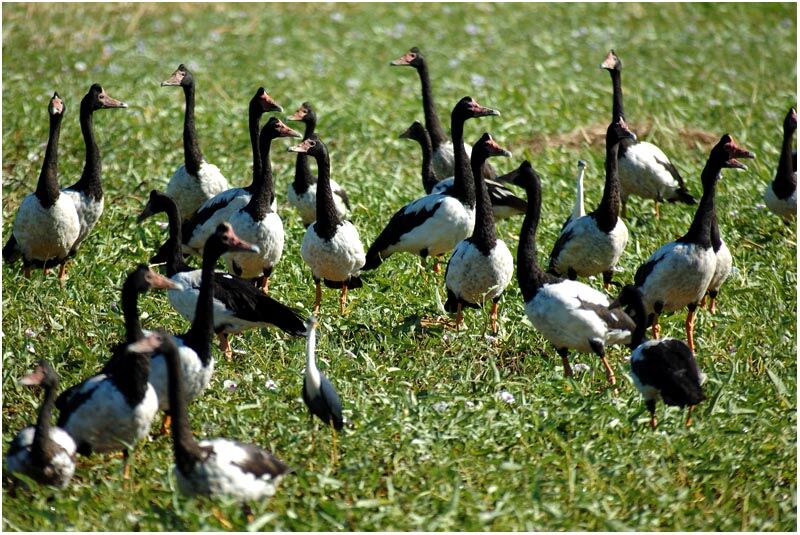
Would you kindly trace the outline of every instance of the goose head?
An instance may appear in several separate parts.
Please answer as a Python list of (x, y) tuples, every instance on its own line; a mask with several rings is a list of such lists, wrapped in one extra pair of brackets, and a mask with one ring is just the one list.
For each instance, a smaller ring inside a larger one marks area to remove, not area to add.
[(796, 130), (797, 126), (797, 113), (794, 107), (792, 107), (787, 114), (784, 121), (784, 132), (789, 134), (793, 134)]
[(280, 137), (302, 137), (301, 134), (287, 126), (274, 116), (270, 118), (262, 128), (260, 135), (262, 139), (274, 139)]
[(601, 63), (600, 67), (607, 70), (612, 71), (621, 71), (621, 62), (620, 58), (616, 55), (613, 49), (608, 52), (608, 53), (604, 61)]
[(251, 100), (249, 106), (260, 114), (271, 112), (283, 112), (283, 108), (269, 95), (263, 87), (259, 87), (255, 94)]
[(162, 353), (166, 355), (174, 355), (177, 351), (177, 346), (172, 336), (162, 329), (158, 329), (150, 332), (142, 339), (127, 346), (127, 351), (131, 353), (147, 354), (152, 353)]
[(485, 132), (473, 145), (473, 158), (485, 159), (496, 156), (511, 157), (512, 155), (510, 152), (500, 147), (488, 132)]
[(92, 110), (116, 108), (128, 108), (127, 104), (111, 97), (107, 94), (100, 84), (94, 83), (91, 86), (88, 92), (82, 101), (82, 105), (89, 105)]
[(149, 290), (156, 289), (165, 289), (182, 290), (184, 286), (155, 272), (147, 264), (140, 264), (126, 277), (125, 285), (132, 285), (139, 293), (143, 293)]
[(178, 67), (169, 78), (160, 84), (162, 87), (167, 86), (174, 86), (189, 87), (193, 86), (194, 82), (192, 73), (188, 70), (184, 64), (180, 64)]
[(309, 138), (298, 144), (289, 148), (288, 152), (305, 153), (313, 157), (320, 155), (324, 152), (325, 148), (324, 144), (318, 136), (315, 134)]
[(289, 121), (299, 121), (305, 124), (316, 123), (316, 116), (314, 110), (309, 102), (303, 102), (299, 108), (291, 115), (286, 119)]
[(428, 136), (427, 130), (425, 128), (419, 121), (414, 121), (404, 132), (399, 135), (399, 138), (408, 139), (414, 140), (419, 142), (423, 141), (426, 136)]
[(520, 164), (519, 168), (508, 175), (513, 174), (514, 176), (509, 180), (514, 184), (527, 190), (531, 189), (536, 181), (540, 181), (540, 178), (538, 174), (532, 167), (529, 161), (525, 160)]
[(417, 68), (424, 64), (424, 59), (417, 47), (413, 47), (402, 56), (390, 62), (390, 66), (409, 66)]
[(154, 189), (150, 191), (149, 199), (145, 207), (137, 217), (137, 223), (140, 223), (150, 217), (158, 213), (167, 212), (171, 205), (177, 206), (171, 198), (165, 194), (161, 193)]
[(36, 365), (33, 372), (19, 379), (19, 383), (26, 386), (41, 386), (45, 388), (56, 388), (58, 385), (59, 379), (57, 374), (49, 362), (44, 360), (39, 360)]
[(53, 96), (50, 100), (48, 109), (50, 116), (63, 115), (65, 111), (65, 106), (63, 102), (56, 91)]
[(725, 134), (711, 151), (710, 159), (721, 163), (722, 168), (746, 169), (746, 166), (737, 159), (744, 158), (751, 159), (755, 158), (755, 154), (739, 146), (729, 134)]
[(479, 104), (470, 96), (465, 96), (455, 106), (452, 111), (452, 118), (456, 118), (465, 119), (486, 116), (500, 116), (500, 111), (485, 107)]
[(258, 246), (244, 241), (239, 238), (234, 231), (230, 223), (225, 222), (218, 225), (214, 233), (208, 238), (203, 251), (210, 250), (212, 254), (221, 256), (223, 254), (229, 252), (253, 252), (257, 253), (261, 251)]
[(606, 138), (606, 142), (608, 146), (612, 146), (620, 141), (624, 139), (631, 139), (636, 140), (636, 137), (634, 133), (628, 129), (627, 125), (623, 118), (620, 117), (617, 121), (612, 122), (607, 129)]

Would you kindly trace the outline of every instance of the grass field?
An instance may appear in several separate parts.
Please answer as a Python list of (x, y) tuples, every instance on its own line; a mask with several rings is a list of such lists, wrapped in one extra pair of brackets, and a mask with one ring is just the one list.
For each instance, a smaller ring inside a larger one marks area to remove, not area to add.
[[(66, 387), (95, 372), (123, 331), (118, 292), (128, 270), (149, 258), (166, 233), (155, 224), (134, 222), (151, 188), (162, 189), (182, 158), (183, 95), (179, 89), (158, 87), (182, 61), (197, 78), (197, 120), (202, 150), (236, 186), (251, 180), (245, 104), (260, 84), (290, 113), (306, 99), (318, 108), (319, 132), (330, 148), (333, 178), (346, 187), (354, 204), (353, 221), (367, 247), (399, 206), (421, 194), (418, 146), (397, 136), (422, 114), (417, 74), (388, 64), (416, 44), (427, 57), (440, 115), (447, 128), (452, 105), (467, 93), (503, 115), (467, 122), (466, 137), (471, 143), (487, 130), (515, 157), (494, 164), (505, 173), (527, 158), (544, 177), (539, 259), (543, 263), (573, 202), (575, 162), (585, 158), (587, 208), (600, 201), (603, 179), (603, 132), (612, 116), (609, 74), (597, 67), (611, 47), (623, 58), (626, 115), (639, 137), (659, 144), (683, 173), (693, 194), (700, 195), (699, 176), (711, 146), (726, 132), (758, 156), (745, 171), (726, 170), (716, 194), (721, 231), (734, 256), (735, 273), (722, 289), (717, 316), (698, 315), (697, 358), (707, 376), (707, 401), (698, 407), (693, 427), (683, 427), (684, 413), (659, 406), (659, 429), (651, 431), (642, 401), (627, 377), (626, 348), (612, 348), (609, 359), (622, 382), (618, 396), (611, 393), (595, 357), (575, 356), (593, 370), (566, 381), (554, 349), (525, 321), (520, 291), (514, 280), (501, 303), (501, 334), (493, 341), (484, 337), (484, 314), (467, 311), (467, 331), (422, 326), (419, 320), (443, 315), (444, 277), (423, 279), (416, 257), (399, 254), (365, 277), (365, 288), (353, 291), (349, 315), (340, 318), (334, 291), (325, 291), (318, 345), (322, 369), (336, 385), (353, 426), (340, 436), (340, 463), (329, 465), (330, 434), (318, 428), (316, 449), (311, 451), (311, 429), (300, 397), (305, 343), (270, 329), (234, 337), (235, 361), (220, 356), (210, 389), (189, 408), (197, 436), (238, 438), (264, 445), (296, 469), (272, 500), (253, 504), (255, 522), (249, 525), (237, 504), (185, 499), (175, 489), (170, 438), (155, 435), (137, 448), (130, 484), (123, 484), (119, 457), (83, 457), (70, 487), (3, 495), (3, 530), (795, 530), (797, 517), (796, 398), (796, 226), (786, 227), (763, 208), (762, 191), (776, 169), (785, 112), (796, 103), (796, 6), (789, 4), (463, 4), (233, 4), (205, 5), (3, 4), (3, 240), (22, 197), (35, 188), (47, 135), (46, 102), (56, 89), (67, 105), (60, 147), (61, 185), (71, 185), (80, 174), (84, 156), (78, 121), (79, 100), (94, 81), (131, 108), (95, 113), (95, 127), (103, 157), (106, 212), (70, 268), (66, 287), (39, 272), (26, 281), (19, 265), (3, 266), (3, 450), (22, 426), (34, 421), (41, 394), (15, 383), (40, 357), (52, 360)], [(296, 159), (278, 139), (271, 153), (287, 244), (272, 281), (271, 295), (308, 313), (315, 298), (310, 273), (298, 255), (304, 228), (284, 199)], [(654, 249), (686, 232), (694, 211), (685, 205), (662, 205), (662, 220), (652, 218), (652, 203), (635, 200), (629, 205), (630, 240), (616, 279), (626, 282)], [(160, 294), (141, 299), (144, 327), (188, 328)], [(515, 253), (521, 217), (499, 223), (499, 232)], [(682, 337), (684, 312), (664, 318), (664, 333)]]

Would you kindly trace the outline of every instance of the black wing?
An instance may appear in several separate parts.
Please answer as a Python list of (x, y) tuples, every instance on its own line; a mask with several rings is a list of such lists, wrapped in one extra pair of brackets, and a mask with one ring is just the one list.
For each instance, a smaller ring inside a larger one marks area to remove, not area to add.
[(182, 240), (184, 244), (188, 243), (196, 229), (207, 221), (220, 209), (228, 205), (233, 199), (230, 198), (226, 199), (222, 199), (205, 207), (194, 214), (191, 219), (182, 226)]
[(341, 198), (348, 210), (352, 209), (351, 208), (350, 204), (349, 199), (346, 192), (343, 188), (340, 187), (339, 189), (333, 191), (334, 194), (339, 196)]
[(250, 283), (239, 278), (215, 271), (215, 298), (221, 302), (238, 317), (247, 321), (268, 323), (277, 327), (290, 334), (297, 336), (304, 335), (306, 331), (303, 318), (296, 310), (263, 293)]
[(548, 272), (556, 275), (560, 274), (555, 271), (555, 263), (558, 257), (565, 246), (572, 238), (574, 233), (570, 230), (566, 232), (562, 231), (554, 245), (549, 258)]
[(58, 427), (63, 427), (66, 423), (70, 415), (88, 399), (92, 397), (96, 389), (102, 382), (98, 380), (93, 387), (81, 392), (86, 382), (98, 376), (92, 376), (92, 377), (62, 392), (56, 400), (55, 405), (60, 411), (57, 423)]
[(615, 308), (611, 309), (606, 306), (601, 305), (584, 300), (578, 297), (581, 304), (581, 308), (592, 311), (606, 324), (609, 329), (633, 331), (636, 325), (634, 321), (620, 308)]
[(642, 384), (649, 385), (659, 390), (664, 401), (668, 405), (683, 407), (687, 405), (694, 405), (705, 399), (700, 382), (700, 373), (693, 355), (688, 346), (682, 341), (674, 339), (666, 339), (656, 344), (642, 349), (644, 358), (631, 362), (632, 371), (636, 374)]
[(21, 250), (18, 246), (15, 236), (12, 234), (5, 245), (2, 250), (2, 257), (5, 263), (13, 263), (21, 257)]
[(272, 478), (285, 474), (290, 471), (289, 467), (270, 453), (255, 445), (242, 443), (237, 441), (232, 441), (240, 448), (246, 452), (246, 459), (240, 463), (231, 463), (245, 472), (253, 474), (256, 478), (260, 478), (268, 474)]
[(493, 180), (486, 180), (487, 189), (493, 206), (505, 206), (513, 209), (521, 213), (525, 213), (527, 210), (527, 201), (517, 196), (510, 190), (500, 183)]
[(643, 286), (646, 280), (655, 268), (659, 262), (663, 259), (663, 255), (656, 257), (651, 259), (639, 266), (636, 271), (634, 277), (634, 285), (638, 287)]
[(320, 389), (322, 397), (329, 409), (330, 420), (336, 430), (341, 430), (343, 426), (342, 406), (338, 394), (330, 381), (323, 375), (321, 375), (321, 384)]

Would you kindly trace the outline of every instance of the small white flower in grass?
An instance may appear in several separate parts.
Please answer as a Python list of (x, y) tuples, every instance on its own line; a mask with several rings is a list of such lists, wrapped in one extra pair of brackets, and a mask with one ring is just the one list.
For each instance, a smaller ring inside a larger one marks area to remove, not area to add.
[(733, 217), (737, 217), (739, 213), (738, 210), (731, 210), (729, 213), (730, 216)]
[(443, 333), (442, 337), (442, 341), (446, 343), (450, 342), (451, 338), (449, 334), (447, 333)]
[(210, 41), (215, 42), (219, 42), (222, 38), (221, 34), (217, 31), (211, 31), (208, 36)]
[(36, 352), (34, 347), (32, 343), (30, 343), (26, 345), (26, 350), (30, 353), (35, 354)]
[(269, 39), (270, 44), (279, 45), (284, 45), (286, 41), (285, 37), (281, 35), (278, 35), (273, 37)]
[(235, 381), (229, 380), (224, 380), (223, 384), (223, 388), (228, 391), (231, 392), (236, 390), (238, 386), (238, 385)]
[(112, 55), (114, 51), (114, 46), (110, 44), (104, 44), (102, 53), (104, 57), (108, 57)]
[(242, 355), (247, 354), (246, 350), (242, 349), (233, 349), (232, 352), (233, 354), (237, 354)]
[(461, 60), (457, 58), (452, 58), (448, 60), (448, 65), (450, 68), (454, 68), (459, 66), (461, 62)]
[(192, 60), (190, 60), (187, 65), (189, 69), (193, 71), (198, 70), (199, 70), (200, 66), (196, 61)]
[(406, 25), (401, 22), (396, 24), (393, 28), (391, 33), (392, 37), (398, 38), (403, 36), (405, 32), (406, 28)]
[(590, 366), (588, 364), (582, 363), (577, 363), (572, 366), (573, 372), (580, 374), (584, 373), (590, 370)]
[(348, 89), (353, 90), (354, 90), (360, 87), (361, 83), (361, 81), (355, 78), (350, 78), (346, 80), (345, 84)]
[(339, 22), (343, 21), (345, 17), (342, 13), (338, 12), (335, 12), (331, 14), (330, 19), (335, 22)]
[(448, 402), (444, 401), (440, 401), (433, 404), (432, 408), (438, 412), (443, 412), (447, 410), (450, 404)]
[(497, 393), (497, 398), (502, 401), (508, 404), (513, 404), (515, 401), (515, 397), (510, 392), (506, 391), (502, 391)]
[(465, 26), (464, 31), (469, 35), (477, 35), (479, 31), (479, 27), (474, 24), (470, 23)]
[(351, 358), (356, 359), (357, 357), (357, 355), (350, 350), (345, 348), (344, 353)]
[(485, 78), (482, 76), (474, 73), (470, 75), (471, 84), (477, 87), (481, 87), (485, 85)]
[(164, 221), (159, 221), (158, 223), (157, 221), (157, 226), (162, 230), (164, 230), (168, 228), (169, 227), (169, 223)]
[(277, 384), (271, 379), (267, 379), (265, 383), (265, 387), (269, 390), (277, 390), (278, 388)]
[(85, 72), (87, 69), (87, 65), (84, 61), (79, 61), (74, 64), (75, 71), (76, 70), (80, 72)]
[(489, 344), (494, 344), (498, 339), (498, 337), (492, 335), (486, 334), (484, 337), (485, 341)]
[(293, 72), (291, 68), (286, 68), (278, 71), (274, 73), (277, 78), (280, 79), (284, 79), (288, 76), (290, 76)]
[(36, 337), (37, 333), (32, 329), (30, 328), (26, 328), (24, 332), (25, 337), (30, 338)]
[(465, 406), (470, 409), (476, 408), (478, 406), (473, 401), (467, 400), (465, 402)]
[(761, 210), (765, 209), (766, 207), (767, 206), (763, 203), (756, 203), (755, 205), (756, 209)]

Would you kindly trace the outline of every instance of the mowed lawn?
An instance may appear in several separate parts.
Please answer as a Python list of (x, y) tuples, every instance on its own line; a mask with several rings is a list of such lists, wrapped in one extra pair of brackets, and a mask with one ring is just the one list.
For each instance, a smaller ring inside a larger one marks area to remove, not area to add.
[[(106, 212), (70, 267), (66, 286), (38, 271), (27, 281), (19, 265), (3, 266), (2, 372), (4, 453), (17, 431), (35, 419), (42, 393), (16, 383), (42, 357), (54, 363), (65, 388), (96, 372), (123, 333), (119, 290), (127, 272), (150, 257), (167, 233), (154, 222), (135, 223), (151, 188), (161, 189), (184, 158), (181, 139), (184, 99), (179, 88), (158, 86), (183, 62), (197, 79), (197, 120), (201, 149), (235, 186), (250, 183), (251, 160), (247, 129), (247, 101), (262, 84), (284, 109), (283, 120), (305, 100), (317, 107), (319, 135), (329, 146), (333, 178), (346, 187), (354, 206), (352, 219), (368, 247), (398, 207), (422, 194), (419, 146), (397, 136), (422, 115), (419, 81), (415, 71), (388, 65), (414, 45), (420, 47), (429, 65), (439, 115), (448, 132), (450, 109), (465, 94), (501, 112), (501, 116), (470, 120), (464, 134), (471, 143), (487, 130), (514, 158), (492, 162), (504, 173), (528, 158), (543, 177), (542, 223), (537, 238), (543, 264), (573, 203), (577, 159), (587, 160), (586, 206), (593, 209), (602, 195), (605, 129), (611, 117), (611, 83), (600, 64), (611, 47), (622, 58), (626, 116), (634, 132), (665, 150), (699, 198), (699, 177), (711, 147), (726, 132), (758, 156), (745, 171), (725, 170), (716, 195), (721, 232), (733, 254), (735, 271), (721, 291), (716, 317), (701, 311), (697, 324), (697, 359), (708, 377), (693, 427), (684, 428), (685, 413), (658, 405), (659, 428), (651, 431), (643, 403), (628, 377), (627, 347), (612, 348), (608, 355), (621, 384), (617, 395), (610, 391), (596, 357), (573, 356), (589, 370), (565, 381), (556, 351), (527, 322), (515, 279), (501, 301), (501, 333), (494, 340), (485, 336), (486, 311), (466, 311), (466, 329), (458, 333), (433, 321), (443, 316), (444, 277), (422, 272), (417, 257), (395, 255), (350, 294), (349, 314), (340, 317), (335, 291), (325, 289), (318, 345), (320, 364), (341, 395), (350, 426), (338, 437), (339, 463), (330, 465), (331, 434), (317, 424), (315, 449), (307, 412), (300, 398), (305, 341), (268, 329), (233, 337), (234, 361), (219, 354), (212, 385), (189, 409), (197, 437), (223, 436), (262, 444), (294, 468), (273, 499), (252, 504), (255, 520), (250, 526), (237, 503), (183, 498), (175, 487), (170, 437), (156, 434), (136, 448), (131, 480), (123, 482), (121, 458), (99, 455), (82, 459), (68, 489), (38, 488), (12, 496), (3, 489), (4, 530), (795, 530), (796, 506), (796, 225), (786, 226), (764, 208), (761, 192), (775, 174), (785, 113), (796, 103), (796, 6), (792, 4), (305, 4), (133, 5), (3, 4), (3, 241), (8, 237), (20, 199), (35, 188), (47, 136), (47, 101), (58, 90), (67, 107), (60, 143), (60, 180), (63, 187), (77, 181), (85, 154), (78, 124), (79, 101), (94, 81), (131, 108), (96, 112), (93, 118), (103, 161)], [(312, 275), (299, 256), (304, 227), (285, 199), (296, 161), (287, 140), (273, 142), (272, 159), (279, 205), (286, 232), (284, 255), (272, 278), (271, 295), (309, 314), (314, 298)], [(625, 284), (654, 249), (686, 232), (695, 208), (662, 204), (660, 221), (653, 217), (653, 202), (635, 199), (628, 205), (630, 239), (616, 278)], [(140, 299), (144, 327), (183, 332), (189, 327), (157, 292)], [(515, 254), (522, 217), (498, 223), (499, 234)], [(663, 318), (663, 334), (683, 337), (684, 311)]]

